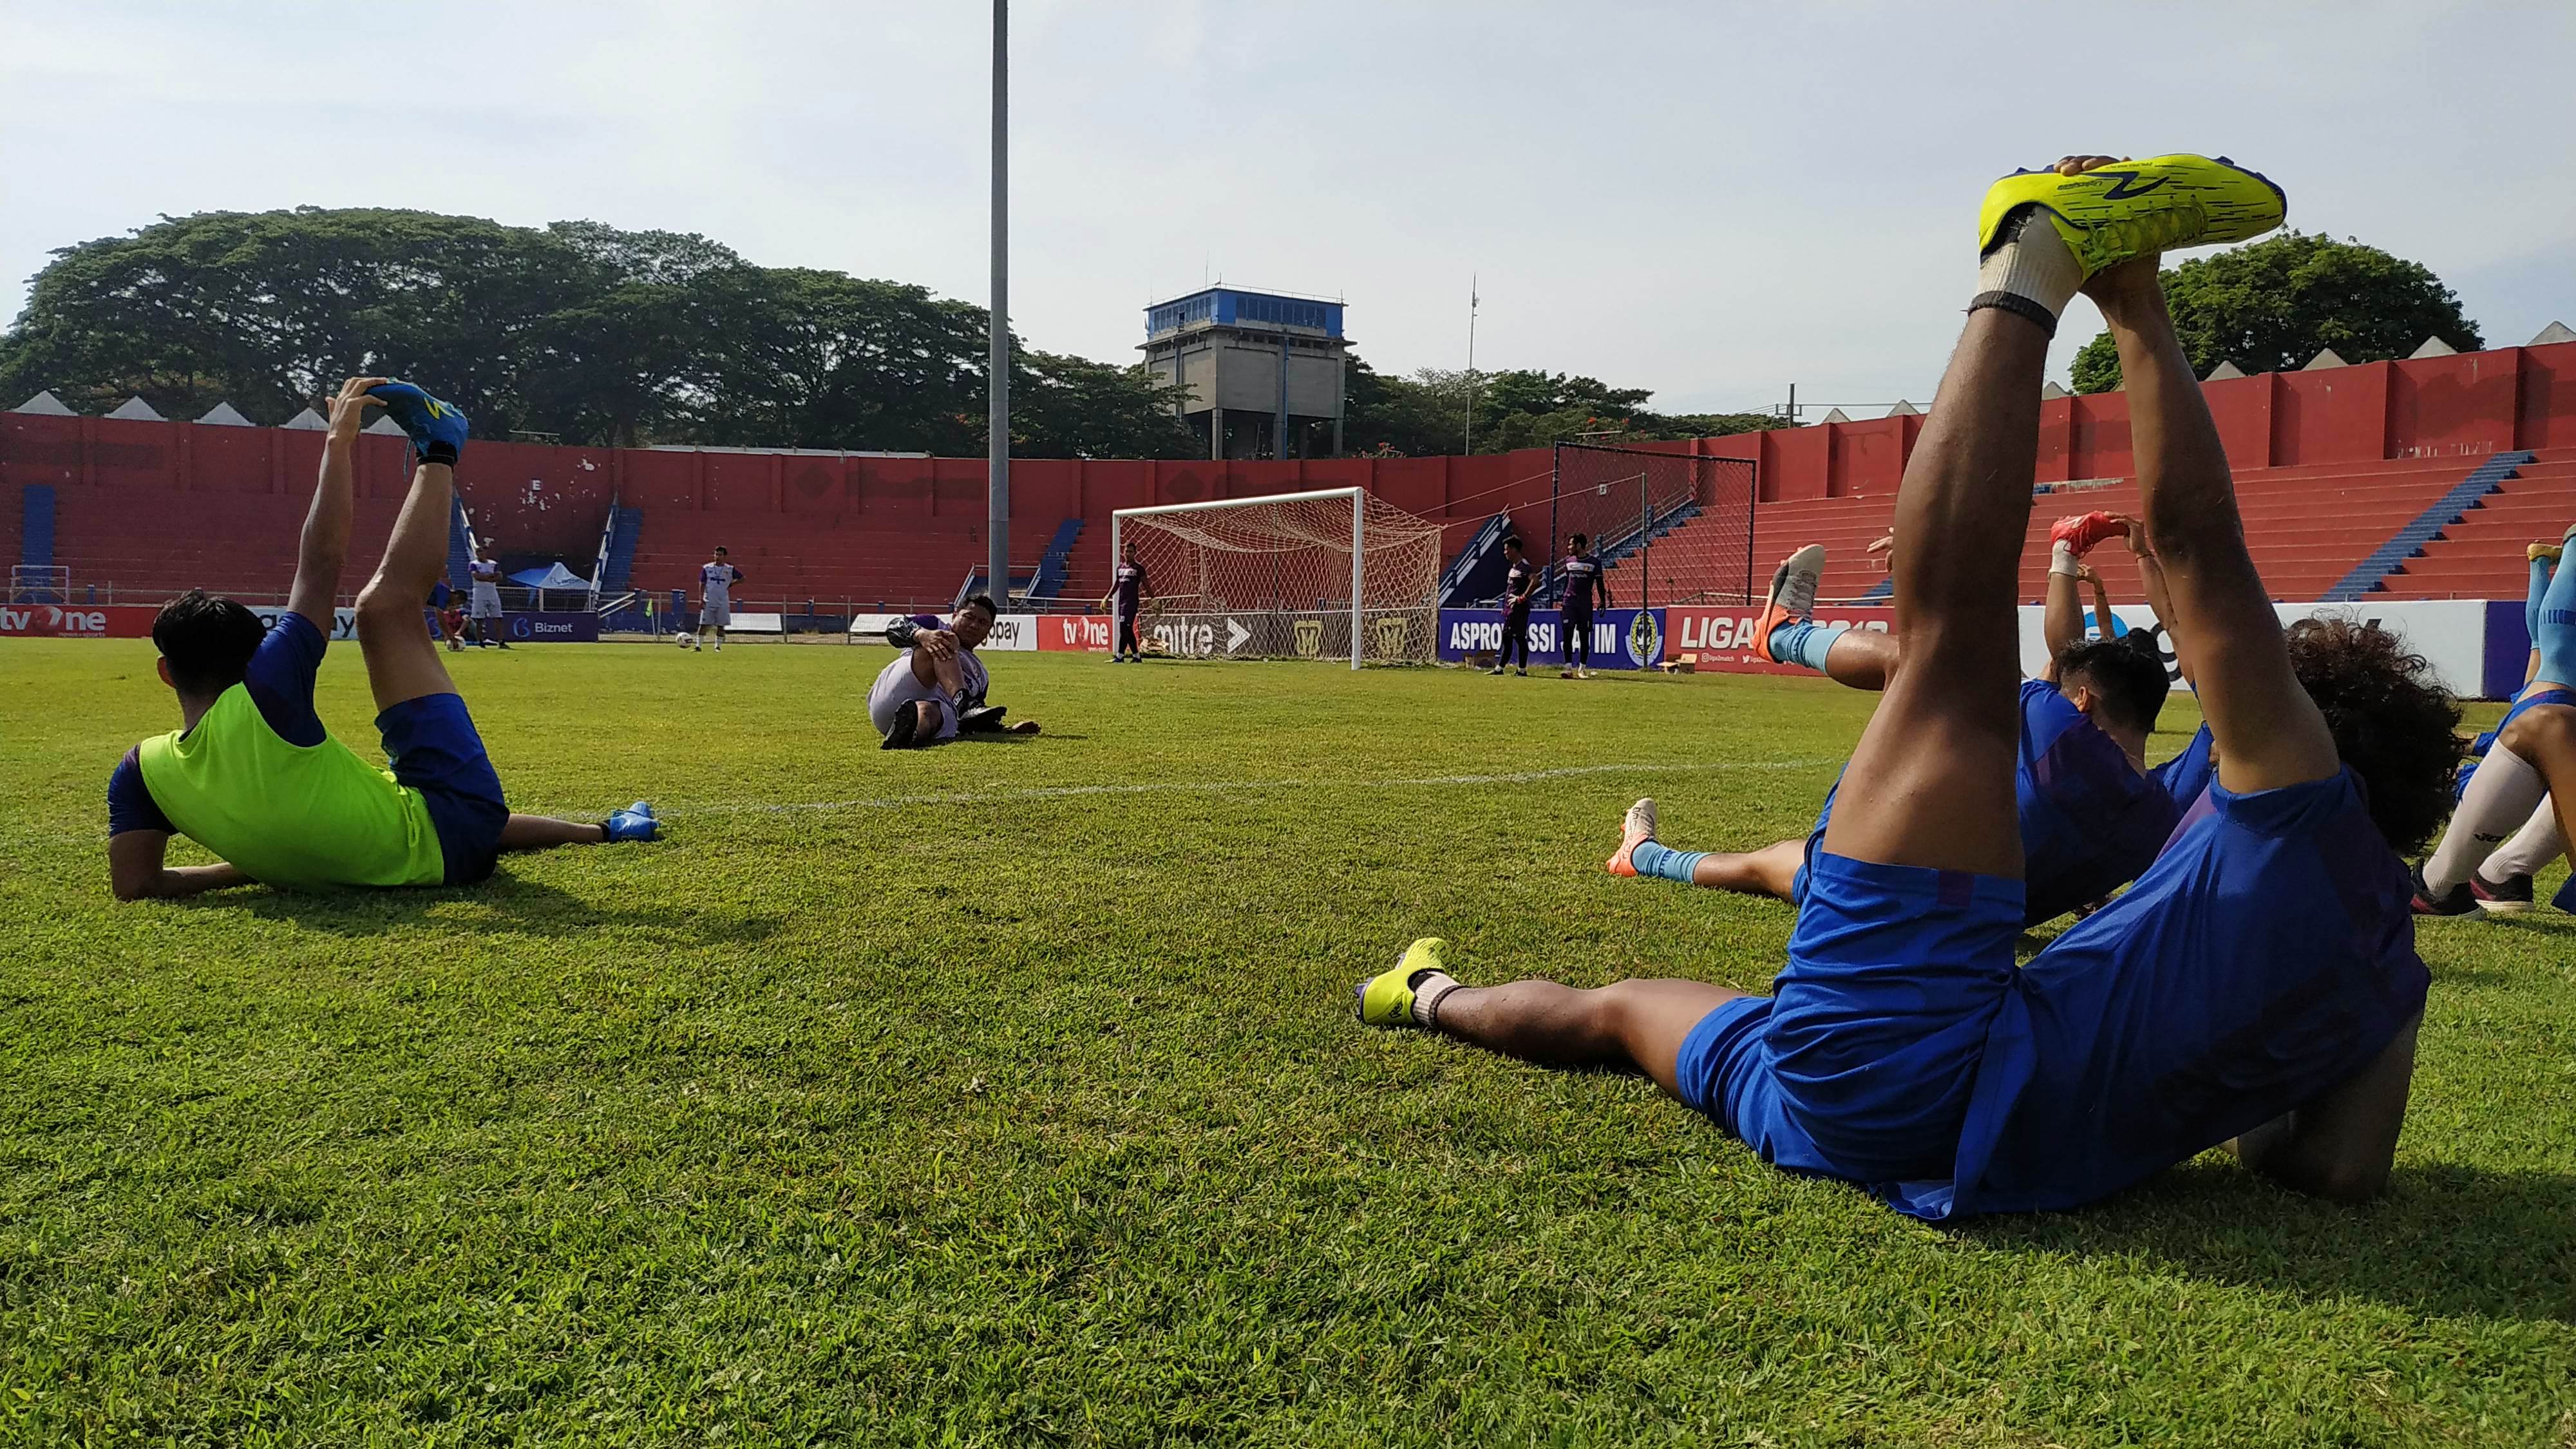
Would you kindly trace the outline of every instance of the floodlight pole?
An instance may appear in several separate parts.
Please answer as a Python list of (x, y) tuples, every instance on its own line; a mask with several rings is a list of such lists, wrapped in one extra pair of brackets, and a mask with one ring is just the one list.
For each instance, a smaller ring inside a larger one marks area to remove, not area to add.
[(988, 576), (993, 596), (1002, 609), (1009, 610), (1009, 488), (1010, 432), (1009, 383), (1011, 348), (1007, 308), (1008, 257), (1007, 154), (1007, 0), (993, 0), (991, 111), (991, 286), (988, 357)]

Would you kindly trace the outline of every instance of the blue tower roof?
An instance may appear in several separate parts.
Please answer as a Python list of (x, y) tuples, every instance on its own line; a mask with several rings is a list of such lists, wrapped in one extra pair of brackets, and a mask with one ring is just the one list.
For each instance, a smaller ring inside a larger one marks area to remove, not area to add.
[(1282, 327), (1312, 331), (1337, 339), (1343, 336), (1343, 303), (1222, 287), (1212, 287), (1147, 308), (1147, 332), (1149, 339), (1203, 324)]

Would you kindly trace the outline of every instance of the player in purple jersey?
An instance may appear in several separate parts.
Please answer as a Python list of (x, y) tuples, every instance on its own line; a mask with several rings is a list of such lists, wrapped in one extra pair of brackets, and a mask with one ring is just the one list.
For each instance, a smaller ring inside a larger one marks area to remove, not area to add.
[(1119, 560), (1113, 569), (1112, 586), (1101, 605), (1112, 613), (1114, 628), (1112, 662), (1141, 662), (1142, 656), (1138, 632), (1139, 616), (1143, 600), (1150, 596), (1150, 582), (1144, 567), (1136, 561), (1132, 542), (1123, 542)]
[(999, 613), (991, 597), (979, 593), (969, 598), (948, 621), (931, 614), (898, 618), (886, 626), (887, 641), (902, 652), (881, 671), (871, 686), (868, 714), (885, 750), (920, 748), (972, 734), (1037, 735), (1039, 723), (1026, 719), (1004, 724), (1007, 707), (988, 704), (989, 677), (976, 650), (988, 638)]
[[(1900, 1211), (1924, 1218), (2081, 1206), (2224, 1142), (2251, 1169), (2298, 1190), (2350, 1201), (2381, 1191), (2393, 1166), (2429, 975), (2415, 951), (2402, 851), (2429, 836), (2447, 802), (2457, 709), (2386, 631), (2345, 620), (2303, 622), (2285, 635), (2246, 548), (2222, 444), (2165, 308), (2152, 248), (2246, 239), (2281, 222), (2279, 189), (2227, 161), (2175, 155), (2127, 164), (2085, 156), (1997, 181), (1982, 215), (1979, 290), (1898, 496), (1894, 605), (1904, 651), (1846, 772), (1774, 994), (1762, 997), (1691, 980), (1629, 981), (1587, 992), (1537, 979), (1479, 991), (1452, 979), (1432, 938), (1360, 988), (1364, 1022), (1431, 1028), (1529, 1061), (1636, 1068), (1784, 1169), (1859, 1183)], [(2039, 386), (2058, 314), (2080, 289), (2098, 305), (2119, 349), (2144, 514), (2218, 749), (2216, 779), (2137, 886), (2017, 967), (2025, 894), (2015, 794), (2016, 581), (2037, 456)]]
[(1505, 617), (1502, 624), (1500, 652), (1490, 674), (1501, 675), (1517, 661), (1518, 674), (1526, 677), (1529, 652), (1528, 640), (1533, 599), (1537, 584), (1537, 569), (1526, 556), (1522, 542), (1515, 534), (1502, 540), (1507, 569), (1501, 602)]
[(1594, 603), (1605, 609), (1613, 607), (1604, 569), (1591, 551), (1589, 536), (1579, 533), (1571, 537), (1569, 555), (1559, 564), (1562, 577), (1560, 611), (1562, 678), (1588, 678)]

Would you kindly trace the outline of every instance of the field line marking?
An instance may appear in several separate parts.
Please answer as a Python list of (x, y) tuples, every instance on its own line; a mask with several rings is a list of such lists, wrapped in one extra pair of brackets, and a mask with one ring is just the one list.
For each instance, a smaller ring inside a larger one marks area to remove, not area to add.
[(1772, 772), (1817, 768), (1837, 761), (1822, 758), (1749, 762), (1619, 763), (1513, 772), (1383, 778), (1298, 778), (1257, 780), (1108, 783), (982, 791), (957, 791), (824, 801), (721, 804), (676, 807), (659, 812), (666, 818), (681, 819), (697, 815), (809, 812), (996, 804), (1098, 796), (1180, 793), (1221, 793), (1297, 789), (1307, 790), (1441, 788), (1530, 783), (1607, 774), (1677, 774), (1723, 772)]

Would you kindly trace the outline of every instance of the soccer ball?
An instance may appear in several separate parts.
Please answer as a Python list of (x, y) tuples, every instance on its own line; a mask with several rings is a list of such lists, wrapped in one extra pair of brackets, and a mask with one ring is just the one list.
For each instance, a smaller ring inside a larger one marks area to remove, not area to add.
[(690, 634), (684, 632), (676, 635), (676, 641), (683, 650), (688, 650), (696, 647), (696, 639)]

